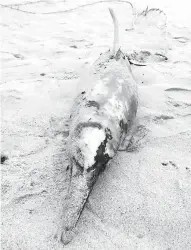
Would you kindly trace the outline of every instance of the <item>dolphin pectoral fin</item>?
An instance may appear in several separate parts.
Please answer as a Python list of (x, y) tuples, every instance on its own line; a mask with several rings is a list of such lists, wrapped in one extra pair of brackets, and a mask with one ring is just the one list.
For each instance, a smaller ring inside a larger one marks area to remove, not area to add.
[(132, 124), (130, 128), (129, 129), (128, 133), (123, 133), (121, 140), (120, 147), (119, 145), (118, 151), (127, 151), (127, 149), (131, 143), (133, 138), (133, 136), (135, 132), (136, 127), (135, 124)]
[(142, 145), (147, 142), (146, 141), (147, 135), (149, 131), (144, 125), (138, 125), (134, 130), (132, 134), (127, 136), (127, 137), (121, 145), (118, 150), (119, 151), (132, 152), (138, 150), (141, 146)]
[(130, 143), (132, 138), (132, 134), (127, 135), (125, 136), (124, 134), (122, 141), (121, 139), (121, 143), (118, 149), (118, 151), (126, 151)]

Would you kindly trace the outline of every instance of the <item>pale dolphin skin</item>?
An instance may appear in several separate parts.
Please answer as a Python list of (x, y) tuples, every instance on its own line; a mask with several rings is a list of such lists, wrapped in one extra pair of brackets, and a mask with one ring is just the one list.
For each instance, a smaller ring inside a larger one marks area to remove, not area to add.
[(115, 53), (108, 51), (100, 56), (93, 66), (93, 77), (95, 81), (91, 86), (89, 90), (83, 91), (76, 99), (73, 106), (71, 114), (69, 137), (67, 147), (67, 152), (69, 160), (70, 180), (68, 192), (63, 210), (62, 221), (62, 225), (57, 236), (65, 244), (69, 243), (73, 236), (73, 231), (79, 219), (89, 195), (101, 171), (103, 171), (106, 165), (115, 155), (124, 139), (130, 130), (137, 113), (138, 102), (137, 85), (131, 71), (130, 65), (127, 58), (119, 48)]

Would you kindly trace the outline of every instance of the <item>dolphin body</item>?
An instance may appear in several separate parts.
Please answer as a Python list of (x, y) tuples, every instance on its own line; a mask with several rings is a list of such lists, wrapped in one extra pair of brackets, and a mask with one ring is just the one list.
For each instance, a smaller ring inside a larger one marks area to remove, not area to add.
[[(64, 244), (69, 243), (73, 237), (73, 232), (82, 212), (89, 195), (99, 175), (105, 168), (108, 162), (114, 157), (127, 135), (131, 128), (137, 112), (138, 102), (137, 85), (132, 73), (128, 59), (119, 48), (116, 53), (109, 51), (102, 53), (93, 66), (93, 73), (94, 82), (88, 90), (81, 92), (75, 100), (72, 108), (70, 120), (70, 127), (68, 141), (67, 152), (69, 160), (70, 180), (68, 192), (65, 202), (62, 218), (62, 224), (59, 237)], [(110, 9), (111, 16), (113, 14), (112, 9)]]

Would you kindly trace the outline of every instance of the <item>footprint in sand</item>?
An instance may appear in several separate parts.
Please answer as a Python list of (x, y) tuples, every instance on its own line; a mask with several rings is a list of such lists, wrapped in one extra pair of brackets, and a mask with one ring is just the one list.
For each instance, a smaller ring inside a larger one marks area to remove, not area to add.
[(138, 52), (136, 51), (127, 56), (131, 64), (137, 65), (140, 66), (145, 66), (152, 63), (157, 63), (165, 61), (169, 60), (168, 59), (167, 57), (159, 53), (152, 53), (148, 51), (142, 51)]
[(163, 166), (167, 166), (170, 165), (177, 169), (178, 169), (178, 168), (175, 162), (174, 162), (170, 160), (171, 161), (164, 161), (161, 163)]
[(180, 43), (183, 43), (184, 44), (189, 42), (190, 40), (190, 39), (186, 37), (180, 37), (182, 36), (178, 37), (174, 37), (172, 38)]
[(167, 18), (165, 13), (161, 10), (156, 8), (148, 9), (148, 5), (147, 8), (142, 12), (138, 15), (138, 17), (135, 22), (136, 25), (146, 23), (148, 27), (152, 25), (162, 29), (166, 26)]
[(47, 191), (43, 189), (44, 190), (42, 190), (35, 192), (30, 192), (25, 194), (21, 194), (21, 195), (15, 198), (13, 199), (15, 200), (13, 200), (15, 204), (21, 203), (24, 204), (30, 200), (40, 196), (40, 197), (44, 196), (45, 193), (46, 195)]
[[(185, 88), (176, 87), (172, 88), (165, 89), (165, 91), (166, 91), (169, 98), (177, 100), (175, 101), (177, 102), (182, 102), (182, 104), (184, 104), (188, 106), (190, 106), (191, 104), (191, 89)], [(181, 104), (176, 105), (179, 106), (181, 106)]]
[(3, 91), (2, 96), (2, 100), (8, 102), (12, 101), (21, 100), (22, 96), (22, 93), (21, 92), (14, 89), (9, 90)]
[(174, 119), (174, 116), (169, 115), (165, 115), (161, 114), (163, 115), (158, 115), (153, 118), (153, 119), (155, 122), (167, 120), (172, 119)]
[(176, 87), (178, 88), (169, 88), (164, 91), (191, 91), (191, 89), (180, 88)]
[(4, 162), (8, 160), (8, 156), (4, 154), (1, 154), (1, 164), (2, 164), (6, 163)]

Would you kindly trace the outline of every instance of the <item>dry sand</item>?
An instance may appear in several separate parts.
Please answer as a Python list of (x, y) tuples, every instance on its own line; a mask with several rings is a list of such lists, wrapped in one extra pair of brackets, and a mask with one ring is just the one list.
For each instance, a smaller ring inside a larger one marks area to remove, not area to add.
[[(65, 247), (53, 237), (60, 222), (59, 215), (67, 186), (65, 147), (68, 133), (68, 124), (67, 120), (73, 99), (79, 89), (78, 83), (79, 77), (100, 54), (112, 45), (113, 29), (112, 22), (107, 9), (108, 3), (97, 4), (70, 12), (51, 14), (31, 14), (2, 7), (1, 12), (1, 24), (2, 44), (1, 48), (2, 64), (1, 100), (2, 104), (2, 150), (10, 157), (1, 167), (2, 179), (1, 193), (2, 205), (2, 249), (11, 250), (84, 249), (108, 250), (106, 249), (174, 250), (191, 249), (191, 28), (189, 14), (189, 7), (184, 1), (178, 4), (161, 1), (150, 2), (149, 7), (159, 7), (164, 9), (169, 20), (167, 32), (163, 26), (157, 28), (155, 19), (135, 24), (135, 30), (127, 31), (132, 26), (132, 11), (129, 4), (112, 5), (119, 15), (121, 40), (122, 49), (126, 52), (142, 49), (167, 54), (169, 61), (161, 63), (151, 63), (145, 67), (132, 67), (139, 89), (139, 111), (137, 117), (137, 131), (130, 152), (119, 152), (117, 156), (106, 169), (97, 182), (86, 206), (76, 229), (77, 233), (73, 241)], [(91, 1), (40, 1), (32, 2), (12, 0), (8, 2), (4, 0), (2, 4), (11, 4), (12, 8), (38, 13), (43, 13), (66, 10)], [(138, 11), (146, 7), (148, 0), (134, 5)]]

